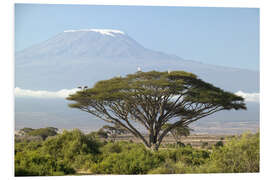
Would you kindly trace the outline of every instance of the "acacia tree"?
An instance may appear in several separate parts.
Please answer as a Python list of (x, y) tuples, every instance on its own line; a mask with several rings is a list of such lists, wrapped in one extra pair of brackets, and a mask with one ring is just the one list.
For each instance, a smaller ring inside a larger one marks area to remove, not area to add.
[[(181, 136), (185, 136), (185, 137), (190, 135), (190, 131), (192, 131), (194, 130), (190, 128), (186, 125), (187, 126), (182, 126), (181, 124), (176, 127), (170, 130), (170, 132), (178, 145), (181, 141), (180, 140)], [(167, 123), (166, 124), (162, 126), (162, 130), (164, 130), (171, 126), (173, 124)]]
[[(138, 72), (134, 74), (130, 74), (124, 77), (117, 77), (107, 80), (103, 80), (96, 83), (93, 88), (84, 89), (69, 96), (67, 100), (75, 101), (75, 103), (69, 104), (69, 107), (76, 108), (89, 113), (109, 123), (117, 124), (121, 126), (137, 137), (141, 139), (145, 146), (157, 151), (161, 143), (166, 134), (173, 129), (179, 126), (186, 126), (199, 119), (222, 110), (229, 110), (233, 109), (237, 110), (246, 108), (243, 98), (232, 93), (223, 90), (201, 80), (194, 74), (182, 71), (163, 72), (151, 71), (149, 72)], [(148, 138), (145, 138), (142, 133), (135, 125), (137, 123), (141, 124), (148, 132)], [(162, 131), (162, 126), (171, 122), (171, 126), (168, 127)]]

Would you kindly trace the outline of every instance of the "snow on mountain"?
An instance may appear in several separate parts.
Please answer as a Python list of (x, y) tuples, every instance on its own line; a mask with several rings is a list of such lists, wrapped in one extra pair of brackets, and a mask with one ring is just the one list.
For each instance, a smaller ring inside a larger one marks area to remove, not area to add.
[(15, 85), (23, 89), (42, 90), (47, 90), (56, 91), (60, 89), (72, 89), (80, 85), (87, 85), (90, 87), (97, 81), (110, 78), (115, 76), (124, 75), (136, 72), (138, 66), (144, 71), (156, 70), (160, 71), (177, 70), (185, 70), (197, 74), (200, 78), (216, 85), (224, 89), (234, 92), (241, 90), (248, 93), (259, 92), (259, 72), (255, 71), (204, 64), (190, 60), (185, 60), (176, 56), (151, 50), (144, 47), (134, 40), (126, 33), (119, 30), (97, 29), (83, 29), (81, 30), (67, 30), (45, 41), (19, 52), (15, 52)]
[(80, 30), (66, 30), (63, 32), (92, 32), (90, 31), (95, 32), (97, 32), (102, 34), (103, 35), (108, 35), (114, 37), (116, 36), (113, 34), (124, 34), (122, 35), (126, 34), (122, 31), (109, 29), (82, 29)]
[(20, 59), (26, 59), (27, 62), (31, 61), (31, 59), (42, 59), (47, 58), (49, 59), (57, 57), (57, 58), (78, 57), (92, 57), (126, 58), (141, 58), (139, 59), (158, 57), (162, 56), (162, 53), (155, 52), (147, 49), (142, 46), (123, 32), (118, 30), (109, 30), (88, 29), (84, 30), (69, 30), (62, 32), (46, 41), (39, 44), (31, 47), (23, 51), (16, 53), (16, 58), (20, 63)]

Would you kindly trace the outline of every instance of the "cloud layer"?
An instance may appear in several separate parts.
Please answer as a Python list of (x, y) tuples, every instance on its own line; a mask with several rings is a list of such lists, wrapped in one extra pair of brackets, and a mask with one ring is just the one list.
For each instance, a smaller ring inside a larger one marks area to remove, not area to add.
[(63, 89), (58, 91), (54, 91), (36, 90), (32, 90), (22, 89), (18, 87), (16, 87), (15, 90), (15, 96), (18, 97), (24, 97), (41, 98), (64, 98), (68, 97), (69, 94), (72, 94), (79, 90), (81, 90), (76, 88), (72, 89)]
[(259, 94), (260, 93), (246, 93), (242, 91), (239, 91), (235, 93), (235, 94), (244, 98), (246, 100), (244, 101), (251, 102), (258, 102), (260, 101)]
[[(68, 97), (69, 94), (72, 94), (81, 89), (76, 88), (72, 89), (63, 89), (58, 91), (54, 91), (36, 90), (32, 90), (22, 89), (18, 87), (16, 87), (15, 90), (15, 96), (18, 97), (23, 97), (42, 98), (64, 98)], [(245, 98), (245, 101), (250, 102), (259, 102), (259, 93), (246, 93), (242, 91), (239, 91), (235, 93), (235, 94)]]

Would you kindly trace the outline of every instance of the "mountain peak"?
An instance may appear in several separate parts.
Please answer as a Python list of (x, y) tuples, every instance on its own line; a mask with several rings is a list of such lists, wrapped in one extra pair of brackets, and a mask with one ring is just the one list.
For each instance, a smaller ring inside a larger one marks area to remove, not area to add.
[(113, 36), (114, 38), (115, 34), (120, 34), (125, 35), (125, 33), (123, 31), (111, 29), (80, 29), (78, 30), (65, 30), (64, 32), (68, 33), (73, 32), (94, 32), (99, 33), (103, 35)]

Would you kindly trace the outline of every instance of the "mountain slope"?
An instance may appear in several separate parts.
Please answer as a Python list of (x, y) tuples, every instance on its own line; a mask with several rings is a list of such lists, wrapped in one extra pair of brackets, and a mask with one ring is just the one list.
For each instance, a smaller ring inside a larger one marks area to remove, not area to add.
[(143, 71), (156, 70), (160, 71), (175, 70), (184, 70), (197, 74), (200, 78), (224, 89), (235, 92), (241, 90), (248, 92), (259, 92), (259, 72), (248, 70), (203, 64), (195, 61), (185, 60), (181, 58), (145, 48), (123, 32), (118, 30), (106, 30), (90, 29), (88, 30), (70, 30), (62, 32), (46, 41), (26, 49), (15, 54), (15, 86), (26, 89), (39, 90), (54, 90), (74, 88), (80, 85), (87, 85), (91, 87), (95, 82), (115, 76), (123, 75), (135, 72), (139, 65)]

